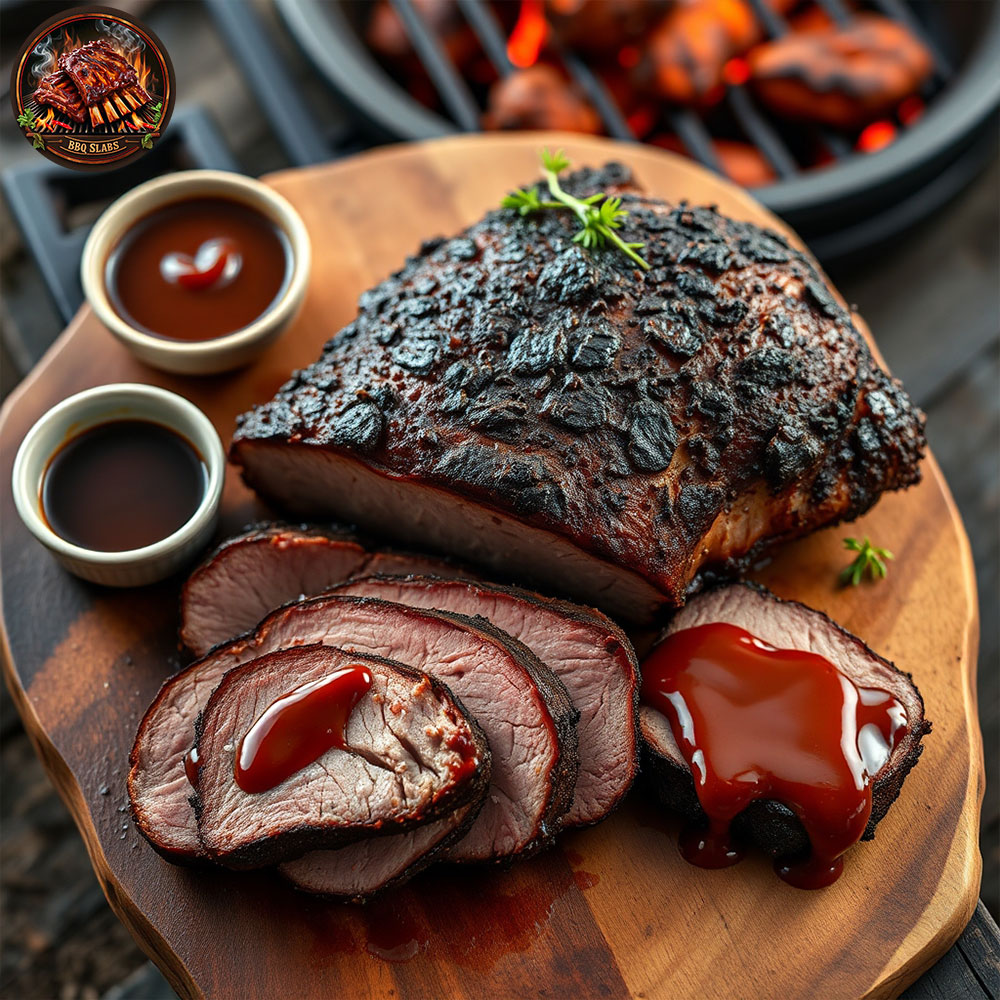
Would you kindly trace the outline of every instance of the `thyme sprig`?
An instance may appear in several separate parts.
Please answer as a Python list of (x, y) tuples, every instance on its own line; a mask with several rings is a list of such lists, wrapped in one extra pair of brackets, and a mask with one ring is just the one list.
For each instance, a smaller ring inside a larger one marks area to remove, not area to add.
[(863, 541), (849, 537), (844, 539), (844, 548), (858, 553), (853, 562), (841, 571), (839, 578), (842, 585), (857, 586), (866, 575), (872, 580), (883, 579), (887, 576), (886, 560), (893, 560), (894, 556), (888, 549), (873, 546), (867, 536)]
[(646, 246), (641, 242), (625, 242), (616, 231), (621, 227), (621, 220), (628, 216), (628, 211), (621, 208), (621, 198), (608, 196), (601, 191), (581, 200), (569, 194), (561, 187), (558, 175), (571, 166), (562, 149), (552, 154), (544, 148), (541, 153), (541, 161), (551, 200), (542, 200), (535, 188), (519, 189), (506, 196), (501, 203), (502, 207), (513, 209), (523, 216), (542, 210), (572, 210), (581, 226), (572, 239), (588, 249), (601, 249), (609, 242), (646, 271), (650, 269), (649, 263), (637, 252)]

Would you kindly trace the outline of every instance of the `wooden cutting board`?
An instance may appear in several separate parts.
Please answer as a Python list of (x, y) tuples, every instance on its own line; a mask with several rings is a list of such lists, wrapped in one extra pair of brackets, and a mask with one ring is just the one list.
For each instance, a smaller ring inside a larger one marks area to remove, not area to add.
[[(124, 785), (127, 755), (138, 720), (161, 682), (181, 662), (175, 639), (178, 581), (124, 593), (87, 585), (64, 573), (21, 525), (8, 488), (14, 451), (41, 412), (72, 392), (110, 381), (159, 384), (195, 400), (228, 440), (237, 413), (271, 395), (291, 370), (313, 361), (323, 342), (353, 317), (358, 293), (399, 266), (425, 236), (451, 233), (475, 220), (513, 186), (537, 177), (537, 148), (562, 144), (576, 165), (618, 158), (632, 165), (646, 190), (662, 198), (716, 204), (730, 215), (785, 229), (747, 194), (680, 158), (651, 149), (571, 136), (468, 136), (376, 151), (343, 162), (267, 178), (300, 210), (314, 242), (313, 276), (307, 302), (293, 329), (256, 364), (229, 376), (198, 379), (167, 376), (135, 362), (85, 307), (5, 406), (2, 417), (2, 621), (6, 679), (29, 733), (79, 828), (110, 904), (182, 996), (215, 998), (424, 997), (768, 997), (895, 996), (952, 944), (973, 912), (979, 889), (978, 819), (984, 779), (974, 680), (978, 627), (973, 567), (966, 535), (937, 463), (928, 456), (921, 486), (886, 498), (857, 525), (822, 532), (788, 547), (758, 576), (778, 593), (823, 609), (915, 677), (934, 725), (924, 753), (873, 842), (851, 850), (842, 880), (822, 892), (803, 892), (783, 884), (759, 856), (723, 872), (691, 868), (677, 854), (677, 826), (638, 787), (618, 814), (594, 828), (564, 836), (556, 849), (504, 871), (436, 869), (369, 907), (333, 904), (296, 894), (273, 876), (177, 868), (160, 859), (131, 826)], [(844, 534), (868, 535), (897, 554), (887, 582), (844, 590), (835, 586)], [(224, 495), (224, 529), (231, 532), (262, 512), (233, 474)]]

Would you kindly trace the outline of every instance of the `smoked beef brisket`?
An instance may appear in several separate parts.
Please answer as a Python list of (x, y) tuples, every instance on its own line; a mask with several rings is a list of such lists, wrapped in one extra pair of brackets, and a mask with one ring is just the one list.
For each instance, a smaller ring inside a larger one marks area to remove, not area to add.
[(496, 210), (457, 237), (429, 240), (403, 268), (361, 296), (358, 317), (329, 341), (319, 362), (293, 375), (272, 400), (240, 418), (230, 453), (249, 486), (296, 517), (337, 517), (579, 598), (623, 618), (646, 622), (662, 605), (681, 605), (703, 567), (734, 567), (765, 542), (794, 537), (867, 511), (883, 491), (914, 484), (924, 443), (923, 418), (897, 383), (878, 366), (846, 311), (807, 257), (778, 234), (701, 207), (666, 203), (640, 194), (627, 168), (611, 164), (568, 177), (564, 186), (581, 197), (600, 190), (620, 194), (629, 215), (621, 231), (627, 241), (645, 241), (646, 273), (613, 249), (590, 251), (571, 241), (577, 225), (570, 213)]
[(183, 760), (193, 741), (195, 721), (228, 671), (272, 651), (318, 643), (381, 656), (409, 665), (446, 684), (484, 731), (492, 753), (492, 778), (487, 800), (467, 835), (448, 852), (452, 860), (496, 860), (532, 852), (550, 843), (571, 803), (578, 767), (576, 713), (562, 682), (523, 645), (482, 620), (357, 597), (327, 596), (283, 607), (265, 618), (253, 632), (224, 644), (167, 681), (141, 721), (130, 757), (129, 793), (136, 824), (157, 850), (174, 861), (194, 860), (204, 855), (190, 801), (191, 790)]
[(564, 827), (594, 824), (613, 810), (630, 788), (638, 768), (638, 719), (639, 673), (630, 642), (621, 630), (601, 613), (567, 602), (546, 598), (523, 589), (469, 581), (428, 577), (375, 576), (351, 581), (332, 589), (333, 593), (379, 598), (419, 607), (447, 610), (470, 616), (481, 616), (523, 643), (562, 680), (580, 716), (578, 727), (579, 772), (572, 805), (564, 820)]

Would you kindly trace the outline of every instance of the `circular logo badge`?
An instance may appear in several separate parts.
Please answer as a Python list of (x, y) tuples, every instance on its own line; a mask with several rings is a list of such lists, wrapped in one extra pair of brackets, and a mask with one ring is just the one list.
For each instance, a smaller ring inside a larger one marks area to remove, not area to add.
[(155, 35), (129, 15), (108, 7), (79, 7), (50, 18), (31, 35), (22, 48), (12, 69), (11, 94), (14, 115), (27, 141), (49, 159), (75, 169), (98, 170), (119, 166), (153, 148), (168, 124), (175, 96), (172, 62)]

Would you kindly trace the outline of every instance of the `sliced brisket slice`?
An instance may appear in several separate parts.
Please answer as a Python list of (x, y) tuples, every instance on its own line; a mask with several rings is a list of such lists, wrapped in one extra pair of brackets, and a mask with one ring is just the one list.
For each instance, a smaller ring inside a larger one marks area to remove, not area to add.
[(409, 664), (445, 682), (483, 728), (492, 751), (492, 781), (487, 800), (472, 829), (453, 854), (464, 860), (497, 859), (537, 849), (550, 842), (571, 802), (577, 770), (576, 712), (562, 683), (527, 648), (484, 621), (357, 597), (326, 596), (281, 608), (264, 619), (252, 633), (222, 645), (166, 682), (141, 721), (130, 758), (129, 791), (136, 824), (157, 850), (175, 861), (193, 860), (202, 854), (184, 770), (184, 756), (192, 742), (194, 721), (227, 670), (274, 650), (318, 642), (383, 656)]
[[(859, 686), (878, 687), (891, 692), (906, 709), (909, 728), (873, 781), (873, 810), (862, 840), (872, 839), (877, 825), (899, 793), (905, 777), (922, 753), (921, 740), (931, 727), (924, 718), (923, 701), (911, 679), (825, 615), (796, 602), (782, 600), (761, 587), (748, 584), (734, 584), (711, 590), (692, 599), (672, 620), (668, 632), (721, 621), (741, 627), (772, 646), (815, 652), (827, 658)], [(663, 803), (691, 820), (704, 819), (691, 773), (674, 739), (669, 719), (645, 704), (639, 709), (645, 772), (651, 774)], [(778, 858), (808, 853), (809, 838), (794, 812), (782, 803), (768, 800), (753, 803), (734, 820), (734, 832)]]
[(192, 574), (186, 582), (181, 595), (181, 640), (198, 656), (203, 656), (214, 646), (252, 629), (266, 614), (291, 601), (320, 594), (329, 587), (356, 576), (380, 572), (398, 574), (425, 573), (465, 576), (458, 566), (442, 558), (400, 551), (373, 551), (370, 545), (345, 528), (330, 526), (263, 525), (255, 527), (222, 543)]
[[(235, 868), (259, 867), (301, 855), (306, 850), (349, 843), (374, 834), (391, 834), (434, 821), (468, 802), (480, 802), (489, 780), (489, 752), (484, 734), (440, 681), (387, 659), (316, 644), (271, 652), (229, 671), (214, 692), (196, 724), (199, 765), (194, 803), (202, 845), (212, 859)], [(372, 684), (353, 707), (343, 732), (348, 749), (333, 748), (267, 791), (245, 791), (233, 775), (243, 738), (272, 703), (303, 685), (316, 683), (355, 663), (367, 668)]]
[(618, 804), (631, 785), (638, 768), (638, 717), (639, 675), (634, 653), (625, 634), (600, 612), (564, 601), (550, 599), (524, 589), (484, 583), (431, 577), (372, 576), (341, 584), (331, 592), (379, 598), (411, 605), (483, 617), (524, 644), (561, 679), (580, 714), (578, 729), (580, 768), (573, 801), (563, 826), (576, 826), (598, 822)]
[(102, 39), (88, 43), (60, 57), (59, 66), (72, 80), (79, 92), (85, 105), (89, 107), (102, 101), (110, 94), (122, 88), (136, 85), (138, 81), (134, 67), (107, 42)]
[(59, 70), (46, 76), (40, 82), (33, 95), (34, 99), (41, 104), (51, 106), (77, 122), (83, 122), (86, 111), (78, 89), (65, 71)]
[(463, 837), (474, 821), (486, 795), (479, 800), (461, 807), (448, 816), (401, 834), (364, 840), (336, 850), (315, 851), (279, 866), (279, 872), (297, 888), (306, 892), (360, 901), (386, 889), (403, 883), (443, 856), (447, 849)]

